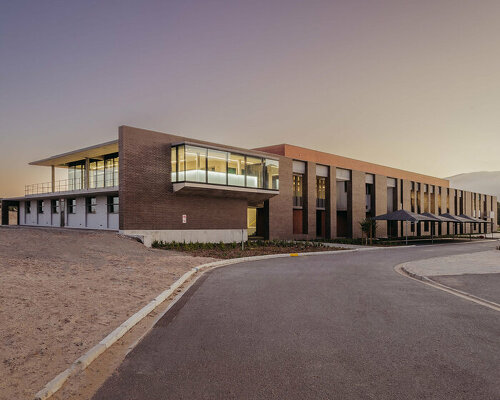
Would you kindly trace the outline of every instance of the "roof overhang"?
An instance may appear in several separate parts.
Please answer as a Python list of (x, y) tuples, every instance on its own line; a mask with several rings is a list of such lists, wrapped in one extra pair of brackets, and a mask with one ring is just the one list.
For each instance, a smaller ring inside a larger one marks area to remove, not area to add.
[(87, 158), (98, 158), (106, 154), (114, 153), (118, 152), (118, 140), (114, 140), (112, 141), (80, 149), (57, 155), (46, 158), (41, 160), (30, 162), (29, 165), (46, 166), (52, 166), (63, 167), (68, 163), (81, 160)]
[(266, 200), (279, 194), (279, 190), (256, 189), (244, 187), (240, 187), (188, 182), (181, 182), (179, 183), (174, 183), (173, 186), (174, 193), (179, 194), (195, 195), (209, 197), (218, 197), (242, 199), (247, 200), (250, 205), (258, 204)]

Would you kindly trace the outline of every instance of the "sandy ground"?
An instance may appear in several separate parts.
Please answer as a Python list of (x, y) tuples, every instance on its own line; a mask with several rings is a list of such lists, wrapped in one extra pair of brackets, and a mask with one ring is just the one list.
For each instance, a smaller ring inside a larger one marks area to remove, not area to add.
[(163, 250), (148, 249), (138, 242), (111, 232), (106, 232), (18, 227), (0, 227), (0, 399), (29, 399), (49, 381), (65, 369), (76, 359), (172, 283), (193, 266), (213, 261), (211, 258), (193, 257)]

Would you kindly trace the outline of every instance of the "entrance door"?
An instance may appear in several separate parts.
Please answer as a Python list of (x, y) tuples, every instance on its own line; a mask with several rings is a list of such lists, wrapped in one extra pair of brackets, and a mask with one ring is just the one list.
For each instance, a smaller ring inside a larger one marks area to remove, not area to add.
[(251, 237), (256, 236), (257, 230), (257, 211), (256, 207), (248, 207), (247, 210), (247, 229), (248, 237)]
[(325, 238), (326, 234), (326, 214), (325, 210), (317, 210), (316, 213), (316, 236), (319, 238)]

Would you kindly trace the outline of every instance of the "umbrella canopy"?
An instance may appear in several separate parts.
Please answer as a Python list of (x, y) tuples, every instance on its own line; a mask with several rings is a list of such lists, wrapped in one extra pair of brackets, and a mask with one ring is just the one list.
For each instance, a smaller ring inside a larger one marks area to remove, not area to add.
[(464, 218), (460, 216), (452, 215), (448, 213), (444, 213), (439, 215), (441, 216), (439, 217), (443, 217), (447, 218), (451, 220), (450, 222), (467, 223), (471, 223), (472, 221), (466, 218)]
[(467, 219), (472, 223), (488, 223), (488, 221), (483, 220), (468, 216), (464, 214), (460, 214), (459, 217), (466, 219)]
[(405, 210), (398, 210), (393, 212), (377, 216), (374, 218), (375, 220), (398, 221), (407, 221), (412, 222), (429, 221), (436, 222), (437, 220), (436, 218), (427, 216), (420, 214), (415, 213)]
[(434, 222), (454, 222), (450, 220), (449, 220), (444, 217), (441, 217), (431, 213), (427, 212), (419, 214), (422, 216), (425, 216), (433, 219)]

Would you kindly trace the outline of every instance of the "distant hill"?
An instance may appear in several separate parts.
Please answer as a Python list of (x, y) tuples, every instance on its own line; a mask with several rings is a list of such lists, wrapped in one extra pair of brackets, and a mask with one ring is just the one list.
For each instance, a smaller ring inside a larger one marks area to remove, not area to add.
[(450, 181), (450, 186), (454, 188), (497, 196), (500, 202), (500, 171), (485, 171), (481, 172), (476, 172), (460, 174), (446, 178)]

